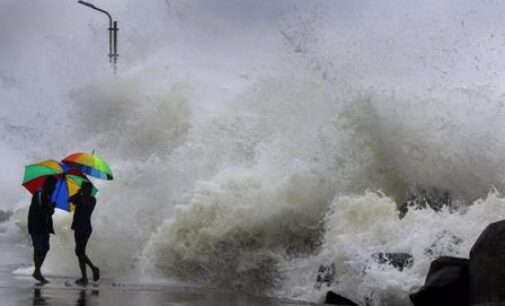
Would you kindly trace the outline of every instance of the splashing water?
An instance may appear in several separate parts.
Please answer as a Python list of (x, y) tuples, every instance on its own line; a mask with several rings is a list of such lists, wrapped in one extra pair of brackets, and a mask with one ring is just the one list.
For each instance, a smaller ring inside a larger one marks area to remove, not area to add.
[[(471, 245), (486, 225), (505, 216), (505, 204), (502, 196), (505, 170), (503, 114), (503, 21), (498, 12), (504, 8), (500, 1), (461, 4), (454, 1), (416, 2), (407, 6), (399, 1), (354, 1), (280, 1), (272, 2), (242, 1), (151, 1), (147, 3), (108, 0), (100, 4), (116, 13), (120, 22), (120, 73), (113, 77), (102, 52), (107, 46), (104, 21), (73, 3), (34, 4), (27, 1), (4, 1), (0, 6), (0, 89), (1, 152), (8, 170), (0, 177), (6, 202), (0, 209), (16, 209), (7, 238), (23, 241), (28, 197), (18, 186), (24, 164), (41, 159), (62, 157), (71, 152), (96, 150), (111, 163), (117, 181), (99, 184), (98, 202), (89, 252), (108, 276), (173, 280), (318, 302), (329, 288), (365, 305), (407, 305), (409, 292), (422, 285), (431, 260), (442, 255), (467, 256)], [(46, 266), (51, 272), (66, 275), (77, 272), (68, 215), (62, 213), (55, 216), (57, 231)], [(402, 219), (396, 209), (422, 190), (443, 190), (459, 205), (439, 211), (411, 209)], [(400, 271), (371, 259), (376, 252), (401, 252), (413, 255), (413, 266)], [(329, 287), (316, 287), (318, 266), (334, 264), (336, 277)]]

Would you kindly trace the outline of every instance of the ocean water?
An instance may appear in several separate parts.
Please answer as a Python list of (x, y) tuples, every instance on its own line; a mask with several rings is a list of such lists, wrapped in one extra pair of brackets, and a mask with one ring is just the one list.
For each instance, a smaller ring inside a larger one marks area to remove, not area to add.
[[(75, 151), (95, 152), (110, 163), (116, 180), (96, 183), (100, 190), (93, 222), (95, 231), (89, 245), (89, 253), (108, 278), (123, 278), (139, 282), (176, 282), (319, 303), (328, 289), (334, 290), (364, 305), (408, 305), (408, 294), (423, 284), (431, 260), (442, 255), (467, 257), (472, 244), (487, 224), (505, 217), (504, 184), (505, 180), (504, 81), (504, 37), (501, 1), (374, 1), (153, 1), (145, 2), (104, 0), (96, 4), (111, 11), (119, 19), (119, 67), (115, 77), (107, 61), (106, 18), (72, 1), (52, 1), (4, 0), (0, 4), (0, 154), (4, 171), (0, 174), (1, 210), (15, 211), (10, 220), (1, 224), (0, 239), (16, 246), (24, 257), (29, 251), (25, 222), (30, 195), (20, 187), (24, 165), (43, 159), (59, 159)], [(45, 268), (49, 274), (70, 276), (77, 274), (69, 215), (59, 211), (55, 216), (56, 232)], [(401, 220), (397, 208), (414, 199), (434, 201), (446, 191), (451, 204), (439, 211), (410, 209)], [(413, 255), (413, 266), (402, 271), (374, 261), (371, 255), (381, 252), (401, 252)], [(315, 286), (319, 266), (334, 264), (336, 277), (329, 285)], [(25, 274), (30, 262), (14, 270), (14, 274)]]

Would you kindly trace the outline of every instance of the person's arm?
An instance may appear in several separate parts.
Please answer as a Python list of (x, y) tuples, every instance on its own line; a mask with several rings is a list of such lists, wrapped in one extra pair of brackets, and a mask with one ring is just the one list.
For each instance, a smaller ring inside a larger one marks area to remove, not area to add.
[(95, 208), (96, 204), (96, 198), (94, 197), (90, 197), (92, 198), (90, 212), (90, 217), (93, 212)]
[(77, 208), (81, 203), (80, 196), (81, 198), (81, 190), (79, 190), (79, 191), (68, 199), (68, 201), (74, 204), (74, 208), (77, 209)]
[(55, 211), (56, 203), (50, 200), (49, 203), (49, 211), (50, 215), (53, 215)]
[(44, 211), (45, 210), (49, 215), (50, 216), (54, 214), (55, 207), (56, 205), (52, 200), (50, 195), (46, 195), (42, 194), (42, 204), (41, 202)]
[(28, 232), (31, 233), (35, 231), (35, 222), (36, 224), (35, 215), (35, 211), (37, 208), (37, 200), (38, 202), (37, 196), (37, 192), (35, 192), (32, 197), (31, 203), (28, 212), (28, 221), (27, 225), (28, 229)]
[(69, 198), (69, 202), (73, 203), (75, 207), (76, 206), (77, 207), (80, 201), (79, 202), (80, 192), (78, 192)]

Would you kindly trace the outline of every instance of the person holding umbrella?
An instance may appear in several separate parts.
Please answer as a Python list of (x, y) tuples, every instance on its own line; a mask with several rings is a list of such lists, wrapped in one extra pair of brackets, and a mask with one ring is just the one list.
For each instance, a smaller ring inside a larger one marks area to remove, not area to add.
[[(83, 182), (88, 180), (86, 176), (79, 170), (66, 165), (55, 160), (45, 160), (45, 161), (34, 163), (26, 166), (22, 185), (33, 195), (28, 213), (28, 230), (33, 244), (34, 252), (33, 258), (35, 267), (33, 277), (42, 283), (48, 283), (41, 273), (41, 268), (49, 248), (49, 235), (54, 233), (52, 218), (55, 208), (70, 212), (72, 208), (68, 200), (69, 196), (74, 195), (78, 190)], [(94, 195), (98, 190), (93, 188)]]
[[(75, 251), (79, 261), (79, 265), (81, 270), (82, 278), (76, 281), (77, 284), (83, 285), (87, 284), (88, 280), (86, 270), (86, 265), (89, 265), (93, 273), (93, 280), (96, 281), (100, 278), (100, 269), (94, 265), (86, 254), (86, 246), (92, 231), (91, 222), (90, 218), (96, 204), (96, 200), (92, 193), (93, 189), (93, 185), (89, 182), (83, 182), (78, 193), (70, 197), (69, 201), (75, 205), (75, 210), (73, 222), (71, 227), (74, 231), (76, 247)], [(71, 154), (63, 159), (62, 163), (79, 170), (83, 173), (99, 179), (112, 180), (113, 178), (112, 172), (108, 164), (102, 159), (95, 155), (93, 150), (91, 154), (80, 152)]]
[[(93, 273), (93, 280), (96, 281), (100, 278), (100, 269), (94, 265), (86, 254), (86, 246), (92, 231), (91, 222), (90, 218), (96, 204), (96, 200), (92, 193), (93, 189), (93, 185), (89, 182), (84, 182), (81, 187), (78, 193), (68, 199), (75, 205), (75, 210), (73, 222), (71, 227), (74, 231), (76, 247), (75, 251), (79, 261), (79, 265), (81, 270), (82, 278), (76, 281), (77, 284), (84, 285), (88, 282), (86, 270), (86, 265), (89, 265)], [(63, 159), (62, 163), (79, 170), (83, 173), (99, 179), (112, 180), (113, 178), (112, 172), (108, 164), (102, 159), (95, 155), (93, 150), (91, 154), (80, 152), (71, 154)]]
[(48, 176), (45, 180), (43, 186), (33, 194), (28, 214), (28, 231), (31, 237), (34, 250), (33, 258), (34, 262), (35, 270), (32, 276), (42, 283), (48, 283), (48, 280), (44, 278), (41, 272), (41, 268), (50, 247), (49, 242), (50, 238), (50, 234), (54, 234), (54, 230), (52, 216), (54, 212), (55, 204), (52, 202), (51, 197), (56, 185), (57, 180), (52, 176)]
[(96, 204), (95, 194), (99, 191), (91, 183), (86, 175), (101, 179), (109, 180), (113, 179), (112, 171), (106, 162), (97, 156), (93, 154), (81, 153), (75, 153), (68, 156), (60, 162), (53, 160), (47, 160), (26, 166), (22, 185), (33, 195), (28, 215), (28, 230), (33, 241), (35, 270), (33, 274), (34, 278), (44, 283), (48, 282), (41, 274), (41, 267), (49, 248), (49, 234), (54, 233), (52, 217), (55, 208), (70, 212), (75, 210), (72, 224), (76, 245), (75, 251), (78, 258), (82, 276), (76, 283), (84, 285), (88, 282), (85, 265), (89, 265), (93, 273), (93, 280), (97, 281), (100, 277), (100, 270), (94, 265), (86, 254), (86, 248), (87, 242), (92, 232), (91, 222), (90, 218)]
[(94, 265), (86, 254), (86, 246), (89, 238), (92, 232), (91, 219), (91, 214), (92, 214), (96, 204), (96, 199), (92, 194), (93, 185), (89, 182), (83, 182), (79, 191), (74, 195), (69, 198), (69, 201), (75, 205), (75, 209), (71, 229), (74, 230), (75, 246), (75, 254), (77, 255), (82, 277), (76, 281), (77, 284), (82, 285), (86, 285), (88, 282), (86, 266), (87, 264), (91, 268), (93, 275), (93, 281), (98, 281), (100, 277), (100, 269)]

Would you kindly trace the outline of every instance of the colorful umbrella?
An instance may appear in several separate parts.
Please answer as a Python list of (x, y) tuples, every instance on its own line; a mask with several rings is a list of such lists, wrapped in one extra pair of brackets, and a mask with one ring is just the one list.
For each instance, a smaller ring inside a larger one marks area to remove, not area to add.
[[(57, 208), (68, 211), (74, 210), (73, 204), (68, 203), (68, 198), (77, 192), (81, 185), (85, 181), (89, 181), (86, 177), (80, 170), (72, 168), (62, 163), (52, 160), (48, 160), (26, 166), (23, 182), (24, 187), (33, 194), (42, 187), (46, 179), (50, 176), (57, 178), (56, 188), (52, 195), (52, 200), (56, 205)], [(95, 195), (98, 191), (94, 186), (93, 189), (92, 194)]]
[(93, 177), (108, 180), (112, 180), (113, 178), (112, 172), (109, 166), (104, 160), (93, 154), (83, 153), (75, 153), (68, 156), (61, 161), (70, 166), (80, 170), (84, 173)]

